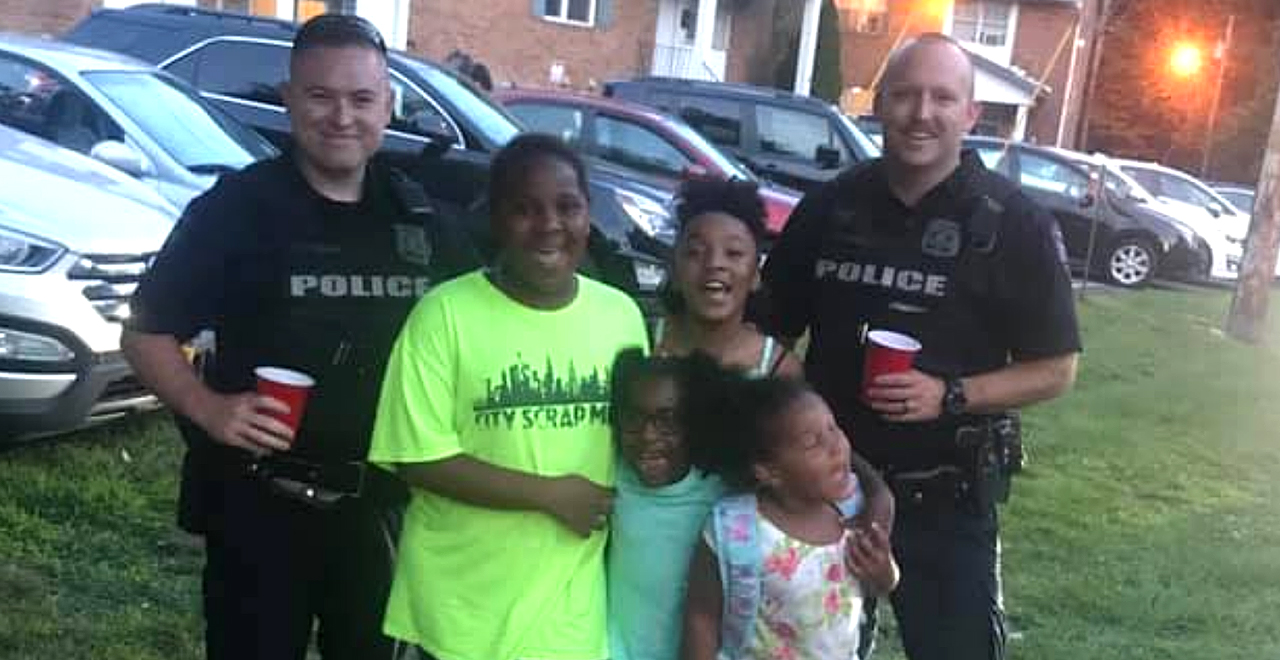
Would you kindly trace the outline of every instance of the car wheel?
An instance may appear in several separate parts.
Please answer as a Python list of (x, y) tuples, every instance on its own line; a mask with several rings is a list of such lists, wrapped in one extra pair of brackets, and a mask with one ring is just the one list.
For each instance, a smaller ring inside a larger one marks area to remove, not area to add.
[(1107, 279), (1112, 283), (1121, 287), (1134, 288), (1146, 285), (1153, 277), (1156, 271), (1157, 263), (1156, 251), (1151, 241), (1142, 237), (1126, 236), (1117, 240), (1108, 253), (1105, 266)]

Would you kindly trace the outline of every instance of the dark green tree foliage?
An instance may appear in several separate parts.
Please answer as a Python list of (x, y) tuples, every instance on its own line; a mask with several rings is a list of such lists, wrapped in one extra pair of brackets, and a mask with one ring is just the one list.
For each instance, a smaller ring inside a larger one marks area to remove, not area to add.
[(839, 24), (839, 14), (833, 0), (824, 0), (821, 12), (812, 91), (812, 95), (834, 103), (838, 101), (844, 86), (841, 64), (842, 45)]
[[(824, 0), (820, 16), (818, 40), (815, 58), (815, 68), (811, 91), (813, 95), (834, 103), (838, 100), (844, 86), (841, 68), (841, 38), (839, 26), (839, 14), (833, 0)], [(794, 87), (800, 37), (798, 30), (777, 41), (785, 48), (785, 55), (779, 62), (774, 74), (774, 87), (789, 91)]]

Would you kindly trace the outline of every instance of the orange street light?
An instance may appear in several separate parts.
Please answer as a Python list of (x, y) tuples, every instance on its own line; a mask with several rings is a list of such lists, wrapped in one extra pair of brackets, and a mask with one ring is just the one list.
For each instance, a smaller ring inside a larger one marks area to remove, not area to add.
[(1177, 76), (1185, 78), (1196, 75), (1201, 69), (1203, 64), (1203, 55), (1199, 46), (1189, 42), (1180, 42), (1175, 45), (1170, 58), (1170, 69)]

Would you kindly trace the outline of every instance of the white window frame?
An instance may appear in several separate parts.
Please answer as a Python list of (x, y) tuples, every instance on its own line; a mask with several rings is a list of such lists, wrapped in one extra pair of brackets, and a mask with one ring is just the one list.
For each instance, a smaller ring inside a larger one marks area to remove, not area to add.
[[(974, 39), (960, 39), (984, 48), (1003, 49), (1009, 46), (1014, 33), (1016, 15), (1014, 7), (1005, 3), (996, 3), (989, 0), (969, 0), (964, 4), (970, 4), (975, 8), (977, 16), (974, 22)], [(1002, 4), (1005, 12), (1002, 30), (1003, 38), (1001, 43), (997, 44), (986, 43), (982, 40), (985, 31), (998, 25), (995, 19), (988, 17), (987, 11), (994, 4)], [(951, 31), (954, 36), (957, 16), (956, 11), (960, 5), (959, 1), (953, 6), (951, 20)]]
[[(598, 0), (588, 0), (588, 19), (584, 21), (569, 18), (568, 13), (570, 0), (557, 0), (559, 4), (559, 12), (557, 15), (545, 14), (541, 14), (541, 18), (548, 22), (574, 26), (579, 27), (595, 27), (597, 20)], [(545, 0), (537, 0), (541, 3), (545, 3)]]

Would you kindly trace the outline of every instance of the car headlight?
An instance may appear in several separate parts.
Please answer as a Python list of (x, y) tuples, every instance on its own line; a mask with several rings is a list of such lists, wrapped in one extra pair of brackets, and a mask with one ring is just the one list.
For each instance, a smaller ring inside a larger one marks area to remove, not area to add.
[(0, 360), (7, 360), (49, 363), (62, 363), (74, 359), (74, 352), (58, 340), (51, 337), (0, 327)]
[(614, 191), (615, 197), (619, 204), (632, 221), (647, 235), (669, 244), (674, 242), (676, 231), (669, 211), (661, 204), (647, 197), (619, 189)]
[(47, 240), (0, 226), (0, 271), (31, 273), (42, 272), (54, 264), (67, 251), (62, 246)]

